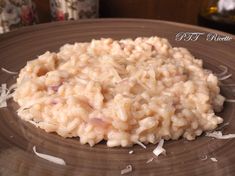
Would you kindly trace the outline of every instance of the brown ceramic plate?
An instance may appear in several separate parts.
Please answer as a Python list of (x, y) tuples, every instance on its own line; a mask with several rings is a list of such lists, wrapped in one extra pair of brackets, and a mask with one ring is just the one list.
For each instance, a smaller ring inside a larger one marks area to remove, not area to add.
[[(171, 175), (178, 176), (210, 175), (217, 176), (235, 176), (235, 139), (219, 140), (206, 137), (203, 135), (197, 138), (197, 140), (189, 142), (182, 139), (175, 141), (167, 141), (164, 146), (167, 151), (167, 155), (156, 158), (150, 163), (146, 164), (147, 160), (153, 157), (152, 151), (156, 146), (152, 145), (148, 145), (146, 149), (136, 146), (129, 148), (107, 148), (104, 142), (92, 147), (85, 145), (80, 145), (79, 139), (65, 139), (55, 134), (49, 134), (19, 119), (16, 113), (17, 105), (10, 99), (7, 108), (0, 108), (0, 176), (24, 176), (31, 175), (35, 176), (92, 175), (109, 176), (120, 175), (121, 170), (131, 163), (133, 170), (129, 175), (154, 175), (167, 176)], [(188, 48), (196, 57), (204, 60), (204, 67), (210, 69), (215, 72), (219, 72), (219, 65), (224, 65), (228, 67), (230, 72), (235, 76), (235, 40), (227, 41), (206, 41), (206, 34), (212, 31), (220, 35), (229, 35), (220, 32), (188, 25), (161, 21), (124, 19), (126, 20), (115, 19), (110, 20), (98, 20), (75, 22), (66, 22), (46, 24), (25, 28), (0, 36), (0, 66), (10, 70), (17, 71), (25, 65), (27, 60), (32, 59), (48, 50), (55, 51), (63, 44), (76, 42), (89, 41), (94, 38), (108, 37), (112, 37), (116, 39), (141, 36), (152, 36), (157, 35), (169, 39), (173, 46), (180, 46)], [(235, 133), (235, 105), (230, 103), (225, 103), (224, 110), (220, 114), (229, 125), (223, 128), (223, 134)], [(32, 146), (36, 146), (39, 152), (44, 153), (62, 158), (66, 161), (67, 165), (63, 166), (52, 163), (38, 157), (33, 153)], [(202, 36), (196, 41), (176, 41), (175, 37), (177, 33), (182, 32), (201, 32), (206, 33)], [(5, 83), (12, 84), (15, 80), (14, 76), (1, 72), (0, 77), (0, 83)], [(222, 94), (228, 98), (234, 98), (234, 93), (231, 87), (227, 88), (222, 88)], [(223, 83), (235, 83), (234, 76)], [(219, 162), (211, 162), (210, 157), (216, 158)], [(131, 150), (135, 152), (131, 155), (127, 153)]]

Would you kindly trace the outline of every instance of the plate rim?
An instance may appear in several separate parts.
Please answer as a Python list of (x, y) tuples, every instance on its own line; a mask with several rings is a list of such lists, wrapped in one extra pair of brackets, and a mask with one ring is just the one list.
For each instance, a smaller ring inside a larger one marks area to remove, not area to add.
[(233, 34), (214, 29), (195, 25), (177, 22), (171, 21), (162, 20), (154, 19), (133, 18), (132, 18), (99, 18), (95, 19), (85, 19), (66, 21), (54, 21), (46, 23), (42, 23), (28, 26), (24, 26), (2, 34), (0, 36), (0, 42), (9, 37), (23, 33), (28, 32), (29, 32), (40, 29), (44, 29), (53, 26), (53, 27), (58, 26), (62, 26), (67, 24), (71, 25), (72, 24), (76, 25), (77, 24), (91, 23), (89, 24), (100, 22), (116, 22), (114, 23), (121, 22), (133, 22), (146, 23), (167, 24), (167, 25), (183, 27), (190, 29), (199, 30), (207, 32), (212, 33), (212, 32), (220, 35), (233, 37), (232, 38), (232, 40), (235, 40), (235, 35)]

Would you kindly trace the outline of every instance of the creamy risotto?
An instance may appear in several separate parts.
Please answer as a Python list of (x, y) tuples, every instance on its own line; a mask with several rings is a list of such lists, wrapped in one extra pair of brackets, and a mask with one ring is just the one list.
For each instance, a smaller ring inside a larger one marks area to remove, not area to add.
[(61, 47), (59, 53), (48, 52), (29, 62), (20, 72), (17, 82), (17, 87), (13, 95), (14, 99), (20, 106), (18, 113), (21, 118), (48, 132), (55, 132), (63, 137), (79, 137), (82, 144), (88, 143), (92, 146), (105, 139), (108, 147), (120, 146), (124, 147), (139, 143), (156, 143), (161, 139), (177, 139), (181, 137), (192, 140), (206, 131), (215, 129), (218, 125), (224, 121), (214, 113), (222, 109), (225, 98), (221, 96), (217, 77), (210, 71), (202, 68), (202, 60), (194, 58), (187, 49), (172, 47), (166, 39), (157, 37), (140, 38), (133, 39), (114, 40), (109, 38), (96, 40), (86, 43), (67, 44)]

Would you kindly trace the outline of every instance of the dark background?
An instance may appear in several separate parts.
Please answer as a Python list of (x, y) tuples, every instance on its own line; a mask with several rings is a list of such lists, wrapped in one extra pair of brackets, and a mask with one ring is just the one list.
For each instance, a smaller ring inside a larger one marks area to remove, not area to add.
[[(191, 24), (197, 24), (197, 18), (202, 0), (100, 0), (99, 7), (100, 9), (99, 13), (101, 18), (138, 18), (157, 19), (164, 20), (173, 21)], [(40, 22), (50, 22), (51, 16), (50, 18), (50, 13), (49, 0), (35, 0), (39, 14), (39, 18)]]

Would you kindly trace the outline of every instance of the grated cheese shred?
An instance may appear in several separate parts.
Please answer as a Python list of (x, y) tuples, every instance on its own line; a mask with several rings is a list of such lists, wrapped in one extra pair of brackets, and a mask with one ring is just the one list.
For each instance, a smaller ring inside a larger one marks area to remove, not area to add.
[(147, 148), (142, 142), (138, 141), (136, 141), (136, 144), (140, 145), (142, 148), (146, 149)]
[(132, 172), (133, 169), (131, 165), (127, 165), (125, 169), (121, 170), (121, 175), (122, 175)]
[(63, 159), (53, 156), (45, 154), (40, 153), (36, 151), (36, 147), (34, 146), (33, 145), (33, 150), (35, 154), (39, 157), (51, 162), (61, 165), (66, 165), (65, 161)]
[(158, 145), (153, 151), (153, 152), (156, 156), (160, 156), (158, 155), (162, 154), (166, 155), (166, 151), (163, 147), (164, 141), (164, 139), (161, 139), (158, 144)]
[(204, 161), (207, 160), (208, 156), (207, 158), (207, 155), (203, 155), (205, 156), (200, 157), (200, 160)]
[(0, 91), (0, 108), (8, 107), (7, 106), (7, 100), (11, 98), (12, 98), (13, 94), (12, 92), (11, 94), (12, 90), (14, 90), (16, 88), (16, 84), (11, 85), (9, 88), (10, 89), (7, 89), (7, 85), (8, 84), (5, 83), (1, 84)]
[(0, 96), (0, 108), (7, 107), (6, 99), (7, 93), (7, 87), (5, 83), (1, 85), (0, 90), (1, 95)]
[(231, 103), (235, 103), (235, 99), (225, 99), (225, 101)]
[(155, 159), (153, 157), (149, 159), (146, 161), (147, 164), (153, 161)]
[(233, 74), (229, 74), (218, 78), (219, 81), (222, 81), (227, 79), (231, 77), (232, 75)]
[(210, 158), (213, 162), (217, 162), (219, 161), (215, 158), (214, 157)]
[(19, 73), (17, 72), (10, 71), (4, 68), (1, 68), (2, 71), (7, 73), (10, 74), (15, 75)]
[(228, 73), (228, 67), (227, 67), (223, 65), (218, 66), (223, 70), (221, 73), (219, 73), (215, 74), (219, 77), (223, 76)]
[(221, 131), (216, 131), (212, 132), (207, 132), (206, 135), (208, 137), (212, 137), (218, 139), (230, 139), (235, 138), (235, 134), (231, 134), (223, 135)]

